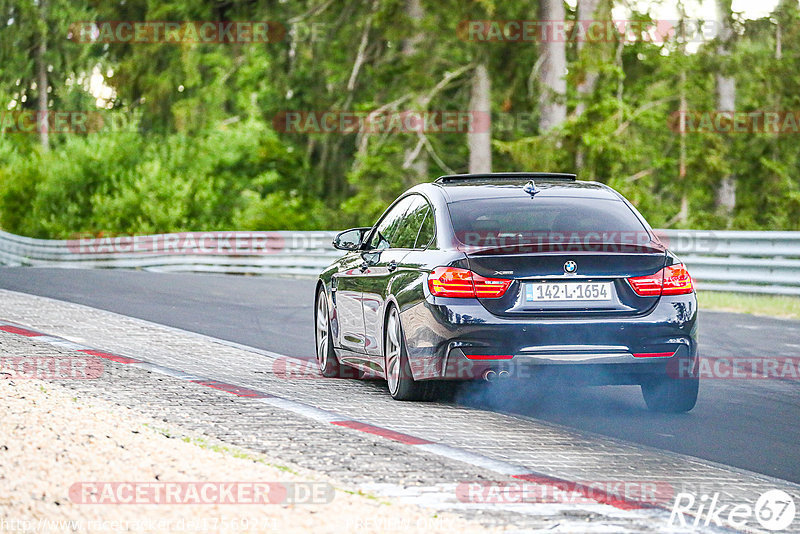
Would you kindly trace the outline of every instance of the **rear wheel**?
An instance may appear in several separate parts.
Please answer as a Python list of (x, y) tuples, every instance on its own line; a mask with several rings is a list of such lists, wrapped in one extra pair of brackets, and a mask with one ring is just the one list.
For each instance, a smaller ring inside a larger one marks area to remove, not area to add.
[(316, 298), (315, 321), (315, 325), (316, 357), (321, 374), (326, 377), (339, 377), (341, 374), (341, 367), (335, 354), (331, 337), (330, 320), (328, 308), (328, 302), (324, 288), (320, 287)]
[(648, 409), (655, 412), (670, 413), (681, 413), (690, 411), (696, 404), (699, 388), (699, 377), (682, 378), (664, 377), (649, 380), (641, 384), (642, 393)]
[(415, 381), (411, 373), (404, 336), (397, 307), (392, 306), (387, 317), (386, 326), (384, 334), (384, 351), (386, 376), (389, 392), (395, 400), (431, 400), (435, 395), (436, 383), (431, 381)]

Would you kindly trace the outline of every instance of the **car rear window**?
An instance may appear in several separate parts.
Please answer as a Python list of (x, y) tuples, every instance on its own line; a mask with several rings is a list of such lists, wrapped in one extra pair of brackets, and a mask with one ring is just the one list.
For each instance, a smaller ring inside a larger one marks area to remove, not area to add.
[(605, 243), (646, 244), (651, 241), (650, 234), (630, 208), (623, 201), (594, 198), (543, 197), (535, 196), (531, 198), (492, 198), (458, 201), (448, 204), (454, 230), (459, 241), (467, 245), (483, 247), (553, 243)]

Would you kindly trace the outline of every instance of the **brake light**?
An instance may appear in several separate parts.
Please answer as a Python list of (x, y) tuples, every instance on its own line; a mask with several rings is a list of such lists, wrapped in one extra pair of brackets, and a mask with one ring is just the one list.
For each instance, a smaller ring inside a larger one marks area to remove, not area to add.
[(676, 295), (691, 293), (694, 289), (692, 280), (686, 268), (683, 264), (676, 264), (662, 269), (655, 274), (629, 278), (628, 280), (632, 288), (638, 295), (643, 296)]
[(489, 278), (483, 277), (467, 269), (448, 267), (436, 267), (428, 276), (428, 286), (432, 295), (444, 297), (467, 298), (498, 298), (503, 296), (511, 284), (513, 280)]
[(651, 275), (647, 275), (638, 277), (627, 278), (635, 293), (641, 296), (657, 296), (661, 295), (663, 283), (663, 269)]
[(472, 277), (472, 272), (466, 269), (442, 267), (436, 267), (428, 276), (428, 285), (431, 292), (434, 296), (472, 298), (476, 297)]
[(513, 280), (488, 278), (472, 273), (472, 278), (474, 283), (476, 296), (479, 298), (498, 298), (503, 296), (512, 283)]
[(686, 268), (682, 263), (664, 268), (664, 281), (662, 295), (673, 295), (690, 293), (694, 290), (693, 285), (693, 281)]

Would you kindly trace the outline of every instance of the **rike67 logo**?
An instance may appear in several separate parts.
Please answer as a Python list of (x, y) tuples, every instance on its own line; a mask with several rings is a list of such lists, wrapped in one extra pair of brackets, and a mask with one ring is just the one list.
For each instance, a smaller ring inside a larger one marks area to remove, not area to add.
[(778, 531), (786, 529), (794, 521), (796, 509), (792, 496), (782, 490), (774, 489), (762, 493), (753, 507), (748, 504), (740, 503), (734, 505), (720, 503), (720, 493), (715, 493), (711, 496), (704, 494), (698, 498), (695, 494), (686, 492), (678, 493), (675, 498), (669, 520), (670, 526), (693, 527), (707, 527), (712, 525), (742, 529), (754, 518), (762, 527), (771, 531)]

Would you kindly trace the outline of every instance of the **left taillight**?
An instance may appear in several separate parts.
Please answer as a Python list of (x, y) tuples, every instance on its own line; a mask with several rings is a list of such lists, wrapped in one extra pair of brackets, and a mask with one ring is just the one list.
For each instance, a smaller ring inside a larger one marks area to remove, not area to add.
[(633, 290), (639, 295), (644, 296), (677, 295), (691, 293), (694, 289), (692, 280), (686, 268), (683, 264), (675, 264), (664, 268), (654, 274), (637, 277), (627, 278)]
[(456, 298), (497, 298), (502, 297), (511, 285), (513, 280), (489, 278), (481, 276), (467, 269), (451, 267), (436, 267), (428, 276), (428, 286), (432, 295), (436, 296)]

